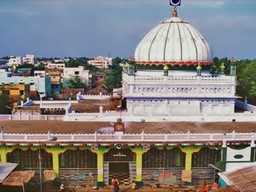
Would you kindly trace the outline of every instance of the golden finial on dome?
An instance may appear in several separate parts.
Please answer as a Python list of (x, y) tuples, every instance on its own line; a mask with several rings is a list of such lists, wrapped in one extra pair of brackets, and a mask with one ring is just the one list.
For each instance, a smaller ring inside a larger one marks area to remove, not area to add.
[(177, 9), (175, 5), (172, 13), (173, 18), (174, 17), (177, 17), (178, 15)]

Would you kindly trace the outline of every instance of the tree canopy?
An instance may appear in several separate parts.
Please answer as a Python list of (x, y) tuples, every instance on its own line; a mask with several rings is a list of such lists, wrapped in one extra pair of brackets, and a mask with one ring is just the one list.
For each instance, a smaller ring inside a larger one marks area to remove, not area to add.
[(122, 78), (122, 68), (119, 64), (123, 61), (121, 58), (117, 57), (112, 60), (112, 67), (111, 71), (106, 73), (106, 78), (104, 82), (104, 84), (110, 89), (108, 90), (109, 92), (113, 91), (113, 88), (118, 88), (122, 86), (122, 82), (121, 84)]
[[(236, 92), (237, 90), (237, 95), (241, 97), (242, 100), (246, 100), (244, 99), (247, 98), (248, 102), (255, 105), (256, 103), (256, 60), (251, 60), (245, 59), (247, 60), (240, 60), (235, 62), (237, 75), (237, 87)], [(213, 60), (213, 64), (211, 68), (212, 71), (214, 65), (215, 72), (218, 73), (220, 72), (220, 67), (223, 62), (225, 66), (225, 74), (229, 76), (230, 71), (230, 67), (231, 61), (226, 58), (227, 57), (223, 58), (220, 59), (216, 57)]]
[(0, 94), (0, 114), (11, 114), (12, 110), (12, 104), (13, 106), (12, 102), (8, 96), (8, 94), (3, 91)]
[(66, 80), (66, 83), (69, 88), (85, 88), (86, 84), (84, 83), (83, 82), (80, 77), (76, 76), (72, 77), (70, 79)]
[(79, 58), (70, 58), (69, 61), (68, 60), (65, 64), (66, 67), (74, 67), (83, 66), (85, 69), (93, 72), (100, 71), (100, 69), (94, 66), (90, 65), (89, 65), (87, 61), (91, 59), (85, 57), (81, 57)]
[(237, 82), (238, 80), (237, 91), (238, 95), (242, 97), (243, 99), (247, 98), (249, 102), (249, 103), (256, 104), (256, 64), (256, 60), (241, 60), (236, 63), (237, 69)]

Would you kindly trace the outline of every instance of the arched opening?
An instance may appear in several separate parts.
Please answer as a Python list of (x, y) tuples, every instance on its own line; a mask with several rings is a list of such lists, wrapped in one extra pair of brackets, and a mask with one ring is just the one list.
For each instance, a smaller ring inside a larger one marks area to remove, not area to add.
[[(7, 154), (7, 162), (16, 163), (17, 163), (19, 168), (24, 170), (28, 170), (39, 169), (39, 149), (35, 150), (31, 150), (30, 147), (28, 150), (16, 149), (15, 149), (11, 152)], [(48, 169), (52, 169), (53, 167), (52, 155), (51, 154), (46, 152), (46, 150), (42, 149), (41, 148), (42, 167), (43, 170)]]
[(82, 150), (78, 148), (74, 150), (67, 150), (63, 153), (59, 155), (60, 176), (60, 180), (65, 180), (67, 186), (68, 185), (82, 185), (95, 186), (97, 181), (97, 154), (94, 153), (87, 149), (83, 150)]
[(181, 173), (185, 166), (185, 153), (184, 153), (178, 148), (167, 149), (165, 148), (161, 149), (155, 148), (149, 148), (151, 149), (147, 152), (143, 154), (143, 177), (144, 185), (149, 185), (153, 182), (154, 182), (158, 181), (159, 183), (166, 184), (173, 184), (181, 180)]
[(104, 178), (105, 184), (111, 185), (111, 181), (114, 177), (115, 178), (119, 180), (120, 185), (129, 185), (131, 180), (135, 180), (136, 174), (136, 163), (135, 165), (136, 158), (136, 154), (132, 152), (129, 148), (122, 148), (120, 144), (115, 148), (111, 148), (108, 152), (104, 154)]

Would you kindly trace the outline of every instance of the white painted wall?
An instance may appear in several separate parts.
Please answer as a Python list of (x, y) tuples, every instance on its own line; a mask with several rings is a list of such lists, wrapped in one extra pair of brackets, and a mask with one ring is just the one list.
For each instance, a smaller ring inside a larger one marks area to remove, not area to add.
[[(226, 161), (240, 162), (243, 161), (250, 161), (251, 153), (251, 147), (248, 147), (244, 149), (238, 150), (236, 148), (236, 150), (229, 147), (227, 147), (227, 159)], [(236, 159), (234, 156), (237, 155), (241, 155), (244, 157), (240, 159)]]

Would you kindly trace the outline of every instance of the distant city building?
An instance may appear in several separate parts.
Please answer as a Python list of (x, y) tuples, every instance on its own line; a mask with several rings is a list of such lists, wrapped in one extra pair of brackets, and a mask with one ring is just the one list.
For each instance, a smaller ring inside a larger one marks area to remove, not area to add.
[(40, 95), (41, 99), (42, 97), (51, 96), (51, 78), (49, 77), (34, 77), (30, 76), (26, 77), (20, 76), (11, 76), (11, 73), (9, 72), (1, 71), (0, 69), (0, 85), (15, 84), (27, 84), (31, 87), (30, 88), (31, 95), (34, 95), (38, 93)]
[(23, 61), (22, 57), (10, 57), (10, 58), (7, 64), (9, 66), (18, 65), (22, 65), (23, 63)]
[(19, 68), (21, 69), (17, 69), (17, 74), (23, 76), (30, 76), (31, 74), (32, 69), (30, 68)]
[(11, 72), (7, 72), (6, 69), (0, 69), (0, 78), (11, 77)]
[(65, 63), (47, 63), (47, 64), (46, 68), (51, 69), (63, 70), (65, 67)]
[(46, 67), (45, 72), (46, 75), (51, 77), (51, 81), (52, 91), (55, 93), (60, 93), (61, 89), (61, 86), (63, 82), (63, 71), (65, 67), (65, 63), (48, 63)]
[(56, 70), (48, 69), (46, 71), (46, 76), (49, 76), (51, 79), (51, 87), (53, 88), (51, 88), (54, 93), (60, 93), (61, 89), (62, 79), (62, 72), (60, 70)]
[(45, 77), (45, 71), (43, 70), (35, 70), (34, 73), (35, 78), (37, 76), (41, 77)]
[(90, 72), (89, 70), (85, 70), (83, 66), (78, 66), (80, 67), (65, 67), (63, 71), (63, 87), (66, 87), (65, 83), (66, 81), (67, 80), (71, 78), (76, 76), (80, 78), (85, 85), (89, 86), (89, 72)]
[(36, 63), (36, 59), (35, 55), (26, 55), (26, 56), (21, 59), (23, 59), (23, 63), (35, 65)]
[(36, 63), (36, 59), (35, 55), (27, 55), (23, 57), (18, 56), (16, 57), (10, 57), (10, 58), (7, 64), (9, 66), (18, 65), (22, 65), (26, 63), (26, 64), (30, 64), (35, 65)]
[(64, 63), (65, 61), (65, 59), (56, 59), (55, 58), (54, 63)]
[(30, 85), (28, 84), (22, 83), (18, 83), (20, 84), (5, 84), (2, 86), (2, 90), (4, 90), (8, 92), (9, 96), (12, 100), (12, 101), (16, 102), (20, 98), (24, 100), (28, 98), (29, 96), (30, 98)]
[(6, 67), (7, 64), (9, 60), (1, 58), (0, 59), (0, 67), (3, 68), (1, 67)]
[(94, 60), (89, 60), (88, 63), (90, 65), (92, 65), (98, 68), (107, 68), (112, 65), (112, 58), (105, 57), (99, 56), (93, 59)]

